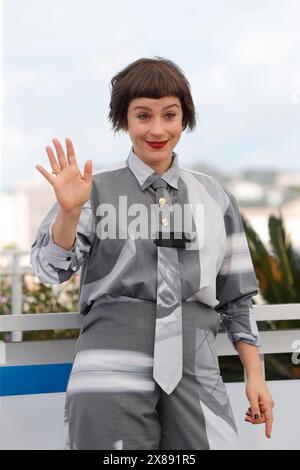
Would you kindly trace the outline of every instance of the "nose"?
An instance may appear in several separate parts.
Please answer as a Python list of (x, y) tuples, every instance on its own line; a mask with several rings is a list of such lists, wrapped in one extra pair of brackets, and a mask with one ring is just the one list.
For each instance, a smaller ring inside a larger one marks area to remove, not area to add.
[(163, 128), (160, 120), (158, 119), (159, 120), (154, 120), (152, 123), (150, 133), (153, 136), (157, 136), (155, 137), (161, 138), (161, 136), (164, 136), (165, 132)]

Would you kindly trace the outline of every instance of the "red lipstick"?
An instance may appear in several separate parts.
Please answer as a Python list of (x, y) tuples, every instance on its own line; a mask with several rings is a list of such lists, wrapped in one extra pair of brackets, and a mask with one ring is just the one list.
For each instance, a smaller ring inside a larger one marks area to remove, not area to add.
[(167, 141), (157, 142), (150, 141), (152, 142), (146, 141), (148, 145), (155, 149), (160, 149), (162, 148), (167, 144), (168, 140)]

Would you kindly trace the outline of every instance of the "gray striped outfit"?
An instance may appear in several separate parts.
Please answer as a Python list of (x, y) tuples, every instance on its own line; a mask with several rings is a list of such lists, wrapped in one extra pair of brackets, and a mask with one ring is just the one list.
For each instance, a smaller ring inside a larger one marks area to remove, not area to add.
[[(150, 214), (153, 208), (146, 192), (159, 175), (138, 157), (131, 146), (127, 160), (93, 175), (92, 194), (82, 210), (73, 247), (68, 251), (53, 243), (51, 227), (59, 208), (58, 202), (53, 206), (39, 227), (31, 252), (31, 263), (36, 274), (41, 282), (55, 284), (66, 281), (81, 268), (79, 310), (84, 317), (80, 332), (66, 394), (65, 413), (66, 449), (238, 449), (237, 429), (227, 392), (221, 377), (215, 346), (215, 339), (222, 320), (233, 346), (240, 340), (261, 347), (252, 307), (252, 296), (258, 294), (258, 285), (237, 203), (233, 195), (211, 176), (178, 166), (178, 154), (174, 152), (172, 166), (160, 177), (168, 183), (172, 196), (172, 204), (191, 207), (196, 239), (184, 248), (172, 248), (178, 252), (182, 306), (183, 377), (170, 395), (165, 393), (153, 379), (153, 356), (156, 314), (157, 284), (157, 247), (154, 241), (153, 226), (149, 224), (148, 237), (134, 237), (134, 204), (144, 204)], [(98, 210), (104, 203), (115, 208), (115, 237), (105, 236), (105, 214)], [(193, 211), (198, 203), (202, 209), (202, 218), (198, 220)], [(167, 277), (170, 270), (165, 266), (165, 282), (174, 282)], [(129, 207), (133, 210), (127, 218), (123, 216)]]

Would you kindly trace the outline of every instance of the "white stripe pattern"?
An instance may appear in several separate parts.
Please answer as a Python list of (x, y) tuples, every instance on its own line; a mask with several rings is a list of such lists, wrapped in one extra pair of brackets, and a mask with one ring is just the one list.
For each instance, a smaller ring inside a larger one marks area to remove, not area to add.
[(77, 353), (74, 362), (71, 374), (69, 378), (67, 392), (69, 396), (76, 393), (120, 392), (135, 391), (153, 391), (155, 388), (155, 383), (152, 376), (153, 370), (153, 358), (141, 353), (133, 351), (115, 350), (85, 350)]
[(236, 273), (247, 272), (253, 271), (253, 265), (251, 257), (248, 251), (244, 253), (234, 253), (229, 257), (224, 259), (222, 265), (220, 269), (219, 274), (224, 275), (228, 275)]
[(81, 373), (71, 374), (68, 385), (67, 392), (69, 396), (78, 393), (96, 393), (113, 392), (117, 393), (124, 392), (140, 392), (155, 391), (155, 383), (149, 374), (135, 373), (112, 371), (106, 371), (96, 370), (94, 371), (82, 371)]
[(240, 253), (246, 251), (248, 251), (248, 243), (245, 234), (245, 232), (241, 232), (239, 233), (234, 233), (230, 235), (227, 236), (227, 245), (225, 253), (225, 257), (229, 256), (233, 253)]
[(76, 355), (71, 373), (77, 373), (82, 371), (98, 369), (99, 370), (112, 371), (127, 372), (146, 373), (147, 371), (150, 373), (153, 366), (153, 358), (142, 353), (134, 351), (104, 349), (100, 350), (94, 349), (79, 351)]

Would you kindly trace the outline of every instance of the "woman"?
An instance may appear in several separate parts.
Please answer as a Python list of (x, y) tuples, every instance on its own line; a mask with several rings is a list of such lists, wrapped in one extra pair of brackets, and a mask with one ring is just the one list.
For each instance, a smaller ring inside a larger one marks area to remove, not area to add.
[(195, 111), (188, 81), (179, 67), (171, 61), (157, 57), (153, 59), (138, 59), (113, 77), (109, 117), (115, 132), (122, 130), (129, 134), (132, 144), (127, 159), (92, 176), (92, 160), (86, 161), (82, 175), (77, 165), (75, 153), (71, 140), (66, 138), (67, 157), (58, 139), (53, 139), (58, 159), (50, 147), (46, 149), (52, 169), (52, 175), (40, 165), (35, 166), (53, 187), (58, 201), (43, 220), (32, 247), (31, 263), (39, 279), (46, 283), (63, 283), (81, 268), (79, 307), (84, 319), (80, 332), (66, 395), (65, 418), (67, 449), (238, 449), (237, 430), (229, 399), (221, 377), (215, 347), (215, 339), (222, 319), (230, 340), (239, 353), (247, 374), (246, 392), (250, 405), (245, 419), (252, 424), (266, 423), (266, 436), (271, 438), (273, 400), (264, 381), (260, 365), (258, 348), (261, 344), (253, 314), (251, 297), (259, 291), (238, 207), (234, 196), (211, 176), (179, 167), (179, 157), (174, 151), (183, 130), (195, 128)]

